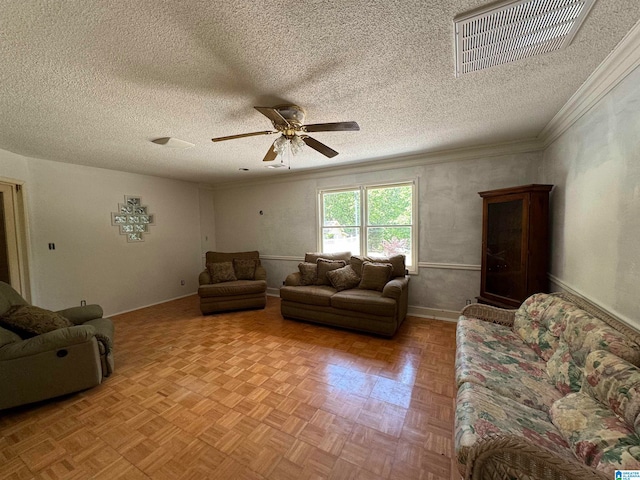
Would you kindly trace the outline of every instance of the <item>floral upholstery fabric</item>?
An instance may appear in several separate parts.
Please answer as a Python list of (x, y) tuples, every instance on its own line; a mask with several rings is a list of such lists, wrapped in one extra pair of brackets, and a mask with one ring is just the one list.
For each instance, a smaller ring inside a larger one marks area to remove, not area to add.
[(512, 356), (536, 362), (540, 360), (539, 356), (528, 346), (524, 343), (521, 339), (511, 328), (498, 324), (472, 318), (461, 317), (458, 321), (456, 333), (456, 345), (468, 348), (480, 349), (485, 352), (493, 352), (506, 353)]
[(569, 315), (566, 320), (566, 327), (563, 336), (568, 345), (577, 364), (584, 367), (588, 354), (596, 350), (606, 350), (623, 359), (635, 365), (640, 365), (640, 346), (621, 333), (597, 319), (585, 313), (579, 314), (577, 310), (576, 314)]
[(466, 382), (482, 385), (503, 396), (517, 401), (521, 404), (543, 411), (547, 411), (554, 401), (563, 395), (554, 387), (546, 373), (546, 365), (540, 358), (536, 361), (524, 358), (516, 352), (522, 351), (517, 349), (513, 354), (478, 348), (472, 344), (463, 342), (456, 347), (456, 381), (458, 386)]
[(544, 360), (551, 358), (557, 348), (562, 327), (562, 320), (566, 314), (565, 307), (559, 298), (544, 294), (535, 294), (525, 300), (516, 313), (514, 321), (514, 331)]
[(589, 395), (614, 412), (639, 434), (640, 432), (640, 369), (620, 358), (606, 351), (595, 351), (588, 356), (585, 370), (586, 376), (582, 389), (584, 393)]
[(468, 449), (482, 438), (497, 434), (518, 436), (557, 453), (561, 456), (574, 460), (575, 459), (567, 443), (553, 424), (545, 412), (525, 406), (518, 402), (504, 397), (500, 394), (478, 385), (470, 383), (465, 383), (459, 389), (456, 403), (455, 444), (459, 462), (466, 463)]
[(574, 392), (580, 391), (583, 379), (583, 371), (574, 361), (567, 344), (564, 342), (560, 342), (559, 346), (547, 363), (546, 367), (546, 371), (551, 381), (560, 392), (564, 395)]
[(578, 392), (566, 396), (554, 403), (550, 411), (551, 420), (567, 441), (577, 457), (587, 465), (597, 467), (604, 459), (604, 463), (610, 466), (624, 464), (625, 469), (640, 469), (640, 461), (634, 458), (627, 447), (636, 446), (640, 447), (640, 437), (625, 423), (609, 409), (587, 394)]
[(633, 342), (624, 335), (611, 327), (601, 320), (592, 316), (569, 301), (558, 296), (547, 294), (535, 294), (528, 298), (521, 306), (515, 314), (514, 331), (535, 351), (545, 360), (549, 360), (563, 341), (567, 345), (577, 366), (584, 367), (587, 355), (593, 350), (607, 350), (624, 359), (636, 365), (640, 365), (640, 346)]

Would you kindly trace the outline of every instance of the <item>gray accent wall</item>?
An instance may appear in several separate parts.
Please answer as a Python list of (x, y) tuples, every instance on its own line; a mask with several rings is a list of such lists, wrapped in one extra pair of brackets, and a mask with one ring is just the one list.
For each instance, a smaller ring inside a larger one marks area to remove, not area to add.
[(556, 184), (551, 199), (552, 221), (552, 248), (551, 276), (555, 289), (574, 290), (640, 329), (640, 68), (636, 68), (544, 152), (543, 171), (544, 182)]
[(466, 299), (473, 299), (480, 291), (480, 266), (482, 201), (478, 195), (479, 191), (536, 183), (541, 173), (542, 152), (534, 152), (437, 163), (432, 157), (422, 165), (374, 170), (372, 166), (352, 169), (345, 173), (292, 176), (276, 176), (270, 181), (241, 186), (220, 187), (214, 190), (216, 245), (220, 251), (260, 250), (268, 276), (269, 289), (278, 289), (288, 274), (297, 271), (297, 265), (307, 251), (316, 251), (318, 234), (317, 193), (319, 189), (410, 180), (417, 179), (419, 199), (419, 272), (411, 278), (409, 303), (415, 313), (425, 308), (425, 313), (433, 314), (442, 311), (451, 318), (465, 305)]

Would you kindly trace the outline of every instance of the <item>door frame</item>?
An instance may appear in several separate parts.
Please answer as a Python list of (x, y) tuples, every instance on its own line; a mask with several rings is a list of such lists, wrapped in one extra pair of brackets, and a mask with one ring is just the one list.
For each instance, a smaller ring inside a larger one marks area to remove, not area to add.
[(0, 190), (3, 194), (9, 266), (11, 286), (29, 302), (31, 298), (28, 262), (27, 222), (24, 198), (24, 182), (18, 180), (0, 177)]

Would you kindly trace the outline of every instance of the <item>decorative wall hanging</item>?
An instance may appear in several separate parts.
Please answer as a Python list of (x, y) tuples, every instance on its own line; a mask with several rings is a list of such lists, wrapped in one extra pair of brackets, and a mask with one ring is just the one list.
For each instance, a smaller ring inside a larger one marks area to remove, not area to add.
[(154, 224), (154, 215), (149, 213), (147, 206), (141, 206), (141, 197), (131, 196), (125, 196), (125, 203), (118, 203), (118, 212), (111, 212), (111, 224), (119, 227), (120, 235), (127, 235), (127, 242), (144, 242), (143, 233), (149, 233), (149, 226)]

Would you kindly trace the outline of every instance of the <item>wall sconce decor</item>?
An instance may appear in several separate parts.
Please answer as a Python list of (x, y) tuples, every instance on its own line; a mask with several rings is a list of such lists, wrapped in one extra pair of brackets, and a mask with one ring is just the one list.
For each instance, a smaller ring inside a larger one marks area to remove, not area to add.
[(118, 212), (111, 212), (111, 222), (113, 226), (118, 226), (120, 235), (127, 235), (127, 242), (144, 242), (143, 233), (149, 233), (149, 225), (155, 225), (155, 215), (149, 213), (147, 206), (141, 205), (141, 198), (134, 196), (125, 196), (125, 203), (118, 203)]

